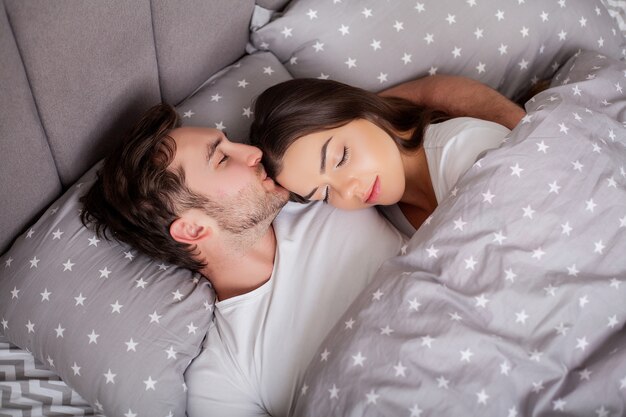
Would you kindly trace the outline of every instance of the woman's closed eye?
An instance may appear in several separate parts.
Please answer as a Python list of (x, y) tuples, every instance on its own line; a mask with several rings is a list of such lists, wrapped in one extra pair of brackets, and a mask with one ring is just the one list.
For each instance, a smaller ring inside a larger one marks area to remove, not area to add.
[(224, 154), (223, 154), (218, 163), (218, 165), (220, 165), (226, 162), (229, 158), (229, 156)]
[(348, 147), (344, 146), (343, 148), (343, 152), (342, 157), (338, 164), (336, 166), (337, 168), (340, 167), (346, 163), (347, 163), (348, 160), (350, 155), (350, 150)]

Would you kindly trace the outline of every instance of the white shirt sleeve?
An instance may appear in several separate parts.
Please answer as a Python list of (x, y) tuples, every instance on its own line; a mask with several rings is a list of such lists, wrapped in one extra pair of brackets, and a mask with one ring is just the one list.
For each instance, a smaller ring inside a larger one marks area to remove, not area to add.
[(499, 124), (475, 118), (463, 117), (451, 119), (441, 123), (431, 125), (427, 128), (424, 139), (424, 146), (430, 175), (438, 204), (447, 196), (461, 176), (473, 166), (482, 153), (490, 149), (499, 147), (505, 137), (510, 133), (509, 129)]

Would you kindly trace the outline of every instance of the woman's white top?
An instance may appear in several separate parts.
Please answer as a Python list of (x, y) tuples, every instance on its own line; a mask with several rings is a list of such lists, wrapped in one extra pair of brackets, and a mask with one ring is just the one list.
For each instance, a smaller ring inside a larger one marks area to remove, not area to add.
[[(479, 158), (484, 151), (499, 147), (503, 140), (510, 132), (508, 128), (496, 123), (469, 117), (461, 117), (451, 119), (441, 123), (429, 125), (425, 132), (423, 144), (429, 171), (436, 198), (438, 204), (448, 195), (458, 180)], [(379, 210), (387, 217), (394, 226), (408, 237), (412, 236), (416, 230), (405, 217), (397, 204), (389, 206), (379, 206)]]

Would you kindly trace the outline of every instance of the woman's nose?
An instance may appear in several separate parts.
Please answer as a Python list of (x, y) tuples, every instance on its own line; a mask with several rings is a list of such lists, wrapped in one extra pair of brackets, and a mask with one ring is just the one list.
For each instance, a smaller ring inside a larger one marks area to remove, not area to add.
[(351, 177), (346, 178), (342, 178), (338, 183), (336, 189), (339, 194), (343, 200), (349, 200), (353, 198), (356, 194), (358, 190), (358, 179)]

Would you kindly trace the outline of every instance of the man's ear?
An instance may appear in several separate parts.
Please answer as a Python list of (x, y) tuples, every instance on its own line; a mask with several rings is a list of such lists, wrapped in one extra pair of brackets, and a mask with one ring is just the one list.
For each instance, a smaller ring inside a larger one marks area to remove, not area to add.
[(183, 243), (192, 244), (196, 244), (205, 239), (211, 236), (213, 232), (211, 227), (204, 222), (200, 221), (193, 216), (184, 216), (175, 220), (170, 226), (170, 234), (174, 240)]

